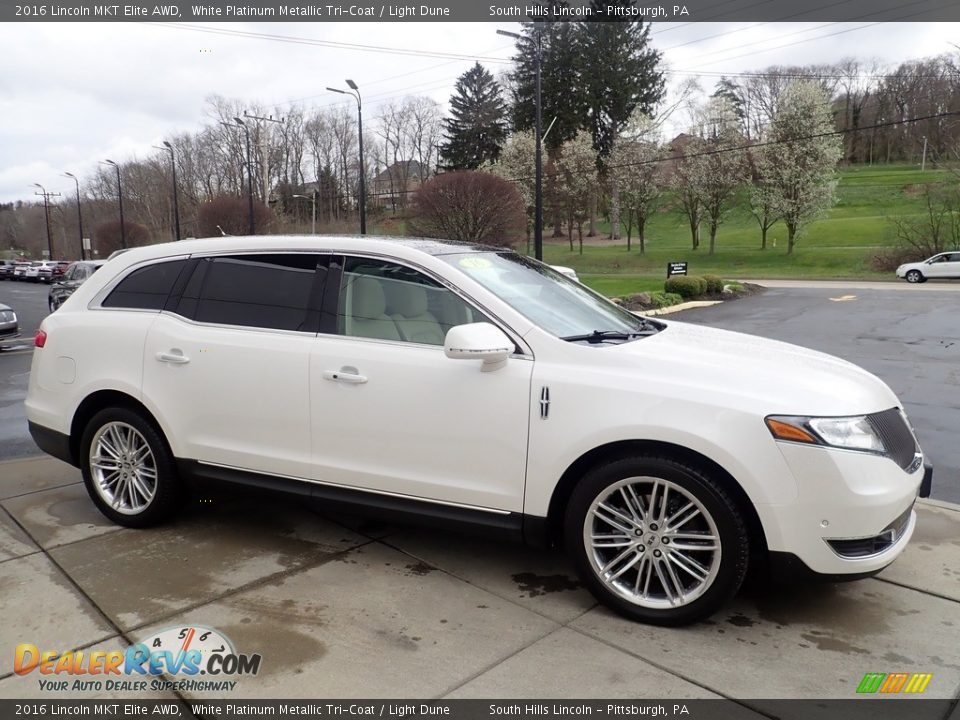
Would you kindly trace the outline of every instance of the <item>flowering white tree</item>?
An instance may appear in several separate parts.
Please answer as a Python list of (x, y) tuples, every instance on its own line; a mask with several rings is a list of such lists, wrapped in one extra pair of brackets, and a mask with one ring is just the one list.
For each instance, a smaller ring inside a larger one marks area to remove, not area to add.
[(498, 160), (493, 163), (488, 162), (483, 164), (480, 169), (510, 181), (516, 186), (523, 199), (527, 221), (526, 227), (528, 250), (533, 226), (535, 207), (535, 141), (532, 131), (520, 131), (511, 135), (502, 146)]
[(783, 96), (779, 110), (772, 120), (769, 137), (770, 158), (768, 179), (773, 207), (782, 217), (788, 233), (788, 254), (792, 254), (799, 233), (802, 229), (832, 206), (835, 201), (836, 165), (842, 154), (841, 136), (828, 134), (834, 130), (829, 98), (822, 88), (813, 82), (799, 81), (789, 86)]
[(634, 140), (620, 139), (615, 146), (611, 155), (610, 167), (611, 179), (619, 189), (619, 200), (626, 215), (627, 235), (627, 251), (631, 250), (632, 230), (635, 222), (639, 242), (640, 252), (644, 254), (646, 247), (645, 229), (647, 222), (659, 206), (662, 196), (662, 178), (659, 161), (660, 149), (656, 143), (638, 139)]
[(597, 155), (593, 148), (591, 135), (581, 130), (574, 138), (563, 144), (557, 166), (562, 194), (568, 217), (568, 235), (572, 251), (572, 226), (576, 223), (578, 234), (580, 255), (583, 251), (583, 224), (590, 218), (591, 201), (595, 196), (598, 184)]
[(709, 231), (709, 254), (714, 254), (715, 250), (717, 230), (732, 206), (737, 191), (746, 182), (748, 168), (742, 148), (744, 140), (739, 131), (739, 120), (730, 101), (722, 97), (713, 97), (700, 107), (692, 133), (701, 140), (699, 152), (689, 159), (691, 166), (689, 176), (693, 191), (699, 196), (700, 206)]

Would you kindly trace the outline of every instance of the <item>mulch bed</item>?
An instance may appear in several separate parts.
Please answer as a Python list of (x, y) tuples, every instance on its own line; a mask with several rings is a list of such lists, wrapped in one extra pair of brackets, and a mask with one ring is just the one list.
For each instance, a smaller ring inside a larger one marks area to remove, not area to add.
[[(761, 293), (768, 289), (763, 286), (751, 283), (740, 283), (743, 287), (743, 291), (732, 293), (709, 293), (690, 299), (684, 299), (684, 302), (691, 301), (731, 301)], [(639, 293), (626, 298), (622, 298), (620, 304), (628, 310), (639, 312), (657, 309), (656, 305), (651, 302), (649, 293)]]

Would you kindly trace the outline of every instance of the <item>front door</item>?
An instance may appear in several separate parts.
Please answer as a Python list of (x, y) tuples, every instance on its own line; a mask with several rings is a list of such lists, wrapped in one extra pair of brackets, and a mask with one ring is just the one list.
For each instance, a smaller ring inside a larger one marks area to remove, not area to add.
[(521, 512), (523, 506), (532, 358), (513, 357), (497, 371), (482, 372), (480, 361), (449, 360), (442, 351), (446, 331), (454, 325), (488, 320), (477, 309), (420, 271), (399, 264), (358, 257), (346, 257), (339, 286), (335, 326), (317, 336), (310, 360), (314, 480), (409, 497), (476, 507)]

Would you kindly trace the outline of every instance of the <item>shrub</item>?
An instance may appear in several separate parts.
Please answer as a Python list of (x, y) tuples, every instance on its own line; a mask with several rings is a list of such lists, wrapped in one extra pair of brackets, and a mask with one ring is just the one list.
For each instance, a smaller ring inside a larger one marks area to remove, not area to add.
[(149, 244), (151, 240), (150, 232), (145, 226), (125, 219), (123, 226), (124, 233), (121, 235), (121, 225), (119, 219), (103, 222), (97, 225), (94, 230), (97, 251), (100, 257), (106, 257), (111, 253), (123, 247), (123, 239), (125, 235), (126, 247), (136, 247)]
[(722, 293), (725, 282), (721, 277), (710, 274), (703, 276), (706, 282), (706, 293), (713, 295)]
[(695, 276), (674, 276), (666, 280), (664, 287), (665, 293), (674, 293), (686, 299), (694, 298), (704, 294), (707, 289), (707, 282), (703, 277)]
[[(215, 198), (201, 205), (197, 213), (199, 237), (217, 237), (224, 233), (228, 235), (249, 235), (249, 199), (245, 196), (223, 195)], [(268, 233), (274, 219), (273, 210), (255, 199), (253, 204), (255, 231), (258, 235)]]
[(894, 272), (899, 265), (909, 262), (913, 262), (922, 260), (928, 257), (921, 254), (917, 249), (913, 248), (894, 247), (876, 253), (870, 256), (868, 262), (870, 269), (879, 272)]
[(459, 171), (439, 174), (425, 182), (414, 196), (411, 221), (407, 224), (413, 234), (459, 241), (479, 242), (507, 246), (522, 232), (526, 224), (524, 200), (514, 184), (489, 173), (474, 171)]
[(678, 304), (680, 304), (684, 299), (681, 295), (669, 292), (654, 292), (650, 294), (650, 302), (657, 308), (662, 308)]
[(737, 293), (744, 292), (745, 288), (742, 284), (733, 282), (728, 284), (725, 286), (729, 291), (733, 293)]

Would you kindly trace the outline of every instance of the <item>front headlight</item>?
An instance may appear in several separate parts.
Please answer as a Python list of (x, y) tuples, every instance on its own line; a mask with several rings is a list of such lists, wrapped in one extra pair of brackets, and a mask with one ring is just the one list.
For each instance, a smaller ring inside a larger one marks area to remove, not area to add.
[(822, 418), (795, 416), (768, 416), (764, 421), (775, 439), (882, 454), (888, 451), (867, 417), (860, 416)]

